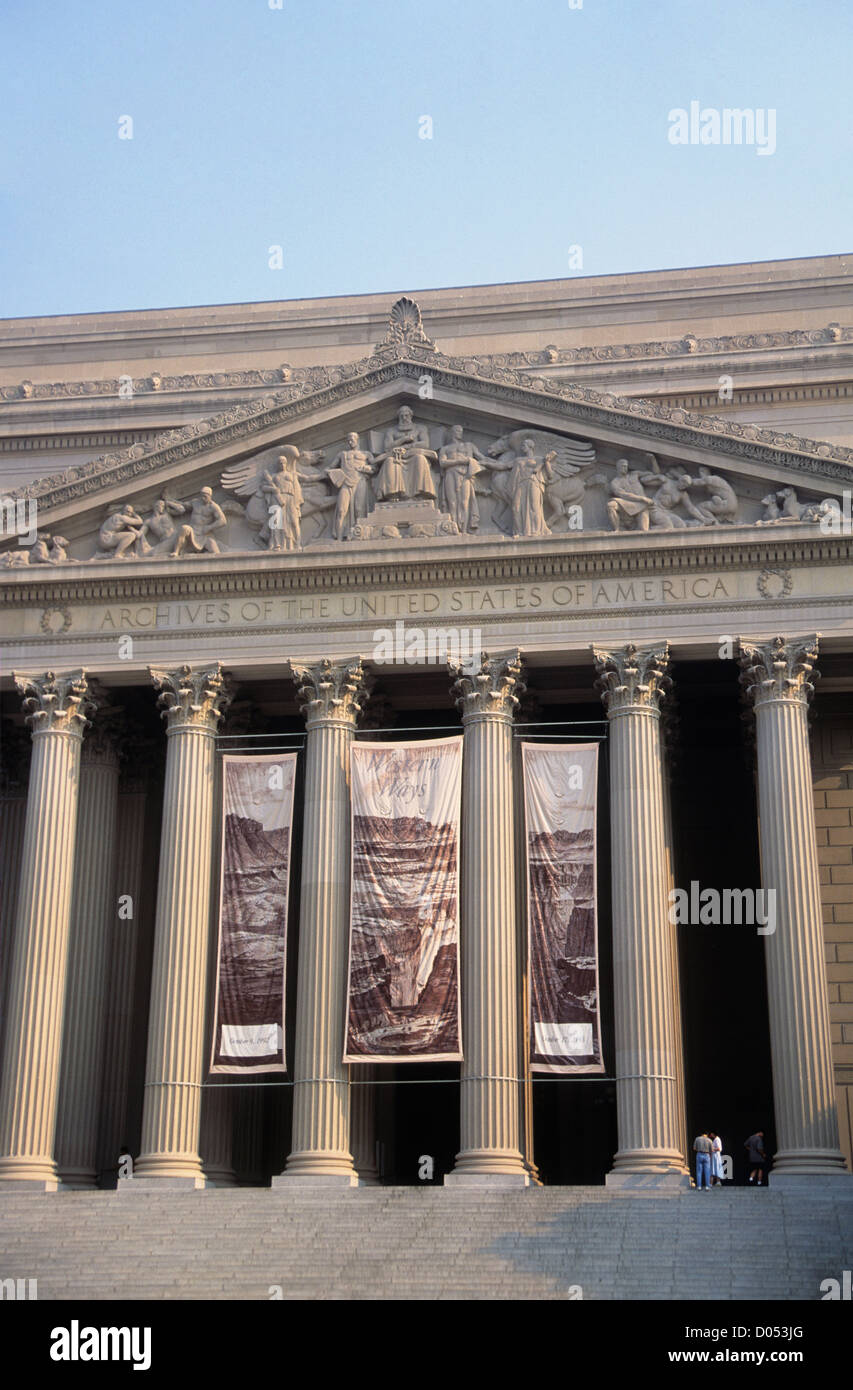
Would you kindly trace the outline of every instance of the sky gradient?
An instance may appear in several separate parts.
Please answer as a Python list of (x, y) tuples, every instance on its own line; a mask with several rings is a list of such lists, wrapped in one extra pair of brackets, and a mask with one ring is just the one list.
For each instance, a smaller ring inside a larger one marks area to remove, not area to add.
[[(610, 273), (835, 253), (850, 250), (853, 221), (850, 56), (853, 51), (853, 7), (848, 0), (710, 0), (585, 0), (578, 10), (566, 0), (347, 0), (170, 0), (121, 5), (100, 0), (4, 0), (0, 12), (0, 317), (284, 299)], [(776, 112), (776, 151), (763, 157), (755, 146), (671, 144), (669, 112), (691, 104)], [(133, 139), (119, 139), (120, 117), (133, 117)], [(420, 138), (428, 115), (433, 138)]]

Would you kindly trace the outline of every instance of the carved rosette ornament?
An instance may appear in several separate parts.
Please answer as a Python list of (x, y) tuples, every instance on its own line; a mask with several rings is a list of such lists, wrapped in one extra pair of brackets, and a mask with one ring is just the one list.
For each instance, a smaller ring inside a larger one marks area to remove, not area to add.
[(664, 642), (640, 648), (631, 643), (613, 652), (593, 647), (593, 654), (598, 676), (595, 685), (610, 718), (628, 711), (643, 710), (652, 715), (659, 716), (662, 702), (671, 693), (672, 683), (667, 673), (670, 658), (668, 642)]
[(25, 719), (32, 729), (33, 737), (47, 733), (63, 733), (81, 739), (98, 705), (91, 694), (85, 671), (80, 670), (65, 676), (57, 676), (51, 671), (42, 676), (13, 675), (17, 691), (21, 695)]
[(354, 726), (372, 688), (373, 680), (364, 673), (360, 659), (337, 663), (327, 657), (317, 663), (308, 665), (290, 663), (290, 669), (297, 688), (297, 697), (308, 729), (317, 724), (339, 723), (348, 726)]
[(464, 723), (483, 718), (496, 718), (512, 722), (521, 695), (526, 688), (522, 678), (523, 668), (520, 651), (516, 650), (491, 657), (484, 653), (478, 670), (472, 671), (459, 663), (448, 663), (448, 670), (453, 679), (452, 692)]
[(819, 633), (791, 640), (778, 636), (764, 644), (753, 644), (740, 639), (738, 657), (741, 668), (740, 682), (744, 689), (745, 698), (757, 708), (771, 701), (781, 700), (797, 702), (807, 706), (814, 692), (814, 680), (820, 676), (815, 667), (818, 655)]
[(217, 662), (207, 667), (192, 668), (186, 664), (172, 671), (149, 668), (150, 677), (159, 693), (157, 702), (163, 718), (167, 721), (167, 734), (185, 728), (206, 729), (213, 732), (232, 698), (221, 664)]

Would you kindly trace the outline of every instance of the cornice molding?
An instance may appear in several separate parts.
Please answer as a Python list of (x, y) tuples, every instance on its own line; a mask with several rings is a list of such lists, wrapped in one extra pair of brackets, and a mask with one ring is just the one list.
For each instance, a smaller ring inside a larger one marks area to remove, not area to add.
[[(334, 564), (328, 552), (299, 554), (300, 565), (260, 564), (252, 557), (230, 555), (191, 558), (181, 568), (176, 561), (167, 569), (155, 561), (141, 574), (143, 563), (130, 569), (118, 562), (111, 572), (69, 566), (64, 577), (45, 565), (45, 579), (35, 579), (32, 570), (0, 571), (0, 588), (5, 606), (57, 609), (70, 603), (167, 602), (193, 597), (210, 599), (271, 594), (284, 596), (441, 585), (499, 585), (606, 578), (623, 579), (752, 569), (772, 573), (809, 565), (828, 566), (853, 562), (853, 537), (795, 534), (793, 524), (789, 532), (741, 528), (741, 536), (710, 534), (705, 542), (693, 537), (687, 545), (654, 541), (649, 534), (625, 537), (596, 549), (578, 549), (576, 540), (553, 537), (549, 543), (532, 542), (512, 553), (499, 541), (475, 555), (454, 553), (452, 541), (412, 560), (399, 551), (376, 556), (364, 551), (359, 559), (351, 552)], [(595, 540), (609, 543), (611, 534), (601, 533)], [(758, 593), (770, 602), (772, 594)]]
[[(534, 366), (623, 363), (747, 352), (771, 352), (809, 347), (829, 347), (853, 342), (853, 327), (833, 323), (824, 328), (697, 338), (690, 333), (679, 339), (565, 348), (550, 345), (538, 350), (477, 354), (478, 362), (496, 367), (522, 370)], [(148, 373), (143, 376), (122, 376), (35, 383), (29, 379), (0, 387), (0, 402), (13, 405), (49, 400), (120, 398), (121, 385), (131, 383), (132, 396), (162, 397), (169, 394), (271, 387), (306, 379), (315, 368), (284, 365), (263, 369), (242, 369), (197, 373)], [(393, 337), (393, 329), (375, 349), (376, 354), (389, 345), (419, 344), (431, 351), (435, 349), (423, 331), (418, 313), (416, 328), (399, 327), (399, 336)]]
[(847, 484), (853, 476), (853, 448), (800, 438), (774, 429), (680, 410), (653, 400), (617, 396), (590, 388), (525, 374), (472, 357), (448, 358), (423, 345), (408, 343), (379, 346), (370, 358), (336, 367), (315, 368), (279, 392), (236, 404), (227, 410), (35, 482), (10, 494), (14, 498), (38, 498), (43, 524), (52, 509), (146, 477), (180, 462), (192, 463), (214, 449), (241, 444), (266, 431), (293, 426), (316, 411), (343, 404), (385, 383), (410, 382), (414, 389), (427, 369), (433, 388), (466, 389), (500, 405), (504, 411), (522, 416), (528, 409), (547, 410), (556, 422), (564, 415), (567, 431), (577, 432), (580, 426), (619, 427), (671, 446), (706, 447), (713, 443), (728, 459), (744, 459)]

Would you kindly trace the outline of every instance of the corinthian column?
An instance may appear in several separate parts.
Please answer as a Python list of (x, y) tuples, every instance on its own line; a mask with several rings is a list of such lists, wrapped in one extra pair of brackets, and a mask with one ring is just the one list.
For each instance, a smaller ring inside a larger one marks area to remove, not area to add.
[(56, 1161), (64, 1186), (90, 1189), (96, 1187), (98, 1122), (105, 1026), (105, 990), (108, 935), (118, 916), (114, 890), (119, 761), (117, 743), (123, 731), (123, 712), (110, 705), (109, 694), (92, 681), (91, 690), (99, 709), (84, 739), (81, 758), (80, 785), (71, 924), (55, 1144)]
[(840, 1146), (832, 1063), (807, 716), (819, 638), (814, 635), (786, 640), (780, 636), (764, 644), (739, 643), (740, 679), (755, 710), (762, 884), (770, 898), (765, 947), (777, 1147), (772, 1172), (772, 1186), (813, 1181), (815, 1177), (843, 1175), (846, 1170)]
[(684, 1104), (679, 1053), (681, 1034), (673, 969), (673, 926), (669, 920), (669, 880), (665, 832), (665, 810), (660, 723), (660, 702), (669, 690), (667, 642), (639, 649), (631, 643), (616, 651), (593, 650), (600, 692), (609, 718), (612, 882), (612, 913), (615, 1020), (618, 1150), (606, 1182), (613, 1186), (684, 1186), (690, 1182), (681, 1141)]
[(202, 1082), (204, 1069), (206, 982), (211, 901), (215, 740), (217, 724), (230, 699), (219, 663), (206, 667), (151, 672), (167, 727), (167, 751), (142, 1132), (142, 1150), (132, 1178), (120, 1181), (119, 1189), (136, 1190), (145, 1179), (169, 1180), (170, 1185), (205, 1186), (199, 1150)]
[(342, 1061), (348, 951), (350, 863), (350, 748), (357, 719), (369, 689), (359, 660), (335, 664), (326, 659), (315, 665), (291, 665), (307, 728), (293, 1111), (292, 1146), (284, 1174), (273, 1183), (306, 1180), (358, 1185), (350, 1147), (350, 1102), (348, 1072)]
[(32, 733), (33, 744), (17, 906), (0, 1099), (0, 1181), (27, 1182), (44, 1190), (56, 1191), (59, 1182), (53, 1154), (77, 816), (81, 740), (88, 716), (94, 710), (83, 671), (63, 676), (14, 677)]
[(519, 1100), (520, 1072), (518, 991), (516, 871), (513, 814), (513, 714), (523, 687), (519, 652), (484, 658), (475, 674), (466, 674), (460, 666), (450, 667), (464, 728), (461, 922), (463, 1061), (461, 1075), (461, 1148), (446, 1184), (470, 1183), (527, 1186), (530, 1180), (520, 1149)]

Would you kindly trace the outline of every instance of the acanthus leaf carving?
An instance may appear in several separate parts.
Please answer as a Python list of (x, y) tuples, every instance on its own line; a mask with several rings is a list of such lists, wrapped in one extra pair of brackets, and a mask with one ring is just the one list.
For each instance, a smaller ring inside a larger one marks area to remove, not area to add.
[(233, 693), (219, 661), (210, 665), (194, 668), (185, 664), (171, 670), (149, 667), (149, 673), (158, 695), (157, 703), (166, 722), (168, 734), (184, 729), (196, 728), (213, 733), (231, 701)]
[(738, 640), (738, 659), (741, 669), (740, 680), (746, 700), (758, 708), (769, 701), (780, 700), (794, 701), (807, 705), (814, 693), (814, 681), (820, 676), (815, 667), (818, 657), (820, 633), (794, 638), (778, 636), (765, 643), (754, 643), (742, 638)]
[(624, 647), (610, 650), (593, 647), (593, 656), (598, 675), (595, 686), (610, 717), (632, 710), (640, 710), (656, 713), (660, 712), (662, 701), (669, 695), (672, 683), (668, 673), (670, 655), (668, 641), (640, 647), (633, 643), (627, 643)]

